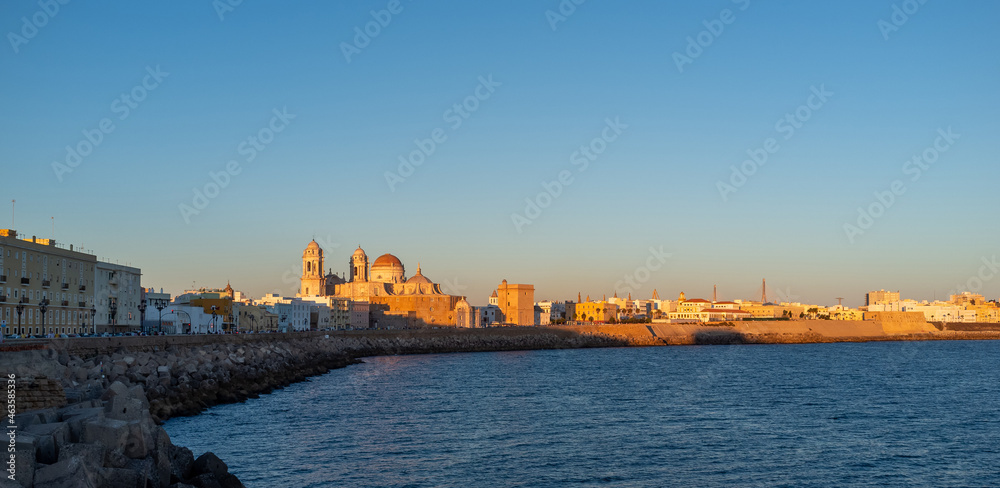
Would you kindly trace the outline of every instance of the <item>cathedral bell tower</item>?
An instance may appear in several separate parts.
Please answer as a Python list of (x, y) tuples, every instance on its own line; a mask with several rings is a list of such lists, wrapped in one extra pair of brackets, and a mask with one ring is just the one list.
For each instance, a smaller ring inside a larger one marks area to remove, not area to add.
[(369, 282), (369, 263), (367, 255), (359, 245), (358, 249), (353, 253), (350, 262), (350, 282)]
[(303, 253), (303, 266), (299, 296), (320, 296), (326, 294), (323, 251), (315, 240), (312, 240)]

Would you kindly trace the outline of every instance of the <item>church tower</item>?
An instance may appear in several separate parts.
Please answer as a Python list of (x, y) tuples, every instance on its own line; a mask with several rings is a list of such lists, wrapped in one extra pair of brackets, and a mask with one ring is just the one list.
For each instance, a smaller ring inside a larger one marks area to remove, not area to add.
[(369, 282), (369, 263), (367, 255), (359, 245), (358, 249), (353, 253), (349, 263), (350, 267), (350, 282)]
[(320, 296), (326, 294), (323, 251), (315, 240), (312, 240), (303, 253), (303, 264), (299, 296)]

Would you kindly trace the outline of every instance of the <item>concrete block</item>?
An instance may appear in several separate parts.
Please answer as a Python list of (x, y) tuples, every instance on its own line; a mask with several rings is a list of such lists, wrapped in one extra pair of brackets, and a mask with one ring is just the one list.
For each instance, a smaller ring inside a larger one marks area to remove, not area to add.
[(97, 486), (94, 474), (83, 460), (77, 457), (72, 457), (48, 466), (42, 466), (34, 473), (34, 480), (35, 486), (43, 486), (49, 488), (96, 488)]
[(94, 418), (84, 422), (82, 440), (86, 443), (96, 443), (104, 446), (109, 449), (113, 449), (117, 447), (124, 447), (129, 433), (128, 423), (124, 421), (108, 418)]
[(145, 420), (137, 420), (128, 423), (128, 436), (125, 443), (125, 449), (124, 454), (128, 457), (134, 459), (140, 459), (146, 457), (154, 446), (153, 440), (153, 436), (148, 424)]
[(52, 464), (57, 462), (59, 450), (62, 446), (68, 444), (70, 437), (70, 431), (68, 425), (62, 422), (46, 424), (39, 424), (28, 427), (24, 432), (33, 435), (37, 440), (37, 445), (36, 458), (38, 462), (45, 464)]
[(90, 419), (95, 419), (104, 418), (104, 407), (92, 407), (90, 408), (77, 409), (63, 416), (63, 420), (69, 426), (69, 438), (70, 442), (80, 442), (83, 435), (83, 424)]
[(105, 451), (104, 447), (97, 444), (75, 443), (71, 443), (60, 449), (59, 458), (60, 462), (68, 460), (75, 457), (80, 459), (84, 462), (86, 466), (93, 467), (99, 467), (103, 464)]

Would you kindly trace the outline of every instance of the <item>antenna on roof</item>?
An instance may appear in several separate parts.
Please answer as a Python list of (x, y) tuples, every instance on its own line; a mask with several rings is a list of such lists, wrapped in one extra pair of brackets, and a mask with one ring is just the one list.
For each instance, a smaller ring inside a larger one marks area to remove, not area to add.
[(841, 297), (836, 297), (836, 298), (838, 301), (838, 306), (842, 307), (842, 300), (845, 298)]

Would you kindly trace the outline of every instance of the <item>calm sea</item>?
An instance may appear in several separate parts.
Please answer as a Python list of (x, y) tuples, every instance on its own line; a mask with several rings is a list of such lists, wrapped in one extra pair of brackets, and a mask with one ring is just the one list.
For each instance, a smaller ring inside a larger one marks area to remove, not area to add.
[(403, 486), (407, 487), (582, 486), (933, 486), (937, 487), (1000, 486), (1000, 340), (840, 344), (673, 347), (512, 352), (377, 357), (245, 403), (216, 407), (197, 417), (173, 419), (165, 426), (175, 444), (218, 454), (249, 487)]

